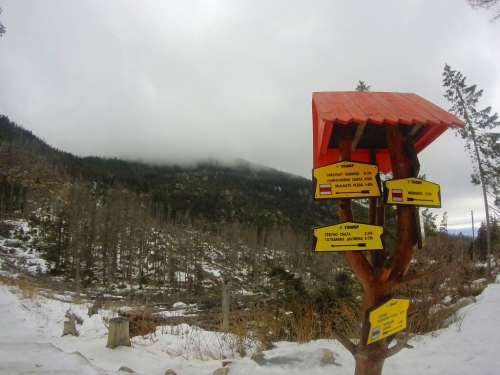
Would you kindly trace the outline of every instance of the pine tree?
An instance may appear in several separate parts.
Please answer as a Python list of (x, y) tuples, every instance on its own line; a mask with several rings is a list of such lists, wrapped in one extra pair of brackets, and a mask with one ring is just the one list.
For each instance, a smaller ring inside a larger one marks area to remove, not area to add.
[(424, 226), (425, 236), (428, 237), (435, 235), (438, 229), (436, 224), (436, 220), (437, 214), (433, 214), (428, 207), (421, 212), (423, 219)]
[(448, 213), (445, 211), (442, 217), (442, 218), (439, 229), (439, 233), (443, 234), (447, 234), (448, 232)]
[(371, 87), (371, 86), (365, 84), (365, 82), (360, 80), (358, 83), (357, 87), (355, 89), (355, 91), (361, 92), (359, 91), (370, 91)]
[(493, 109), (489, 107), (482, 110), (475, 109), (484, 90), (477, 91), (476, 85), (468, 86), (464, 83), (466, 79), (461, 73), (452, 69), (445, 63), (443, 85), (447, 90), (445, 96), (453, 105), (450, 112), (462, 118), (466, 124), (463, 128), (457, 128), (456, 132), (467, 142), (465, 147), (470, 153), (475, 172), (471, 175), (473, 184), (482, 186), (486, 214), (487, 236), (487, 269), (488, 277), (491, 277), (491, 255), (490, 206), (499, 213), (500, 209), (500, 197), (498, 187), (500, 183), (500, 134), (494, 131), (500, 124), (497, 113), (490, 115)]

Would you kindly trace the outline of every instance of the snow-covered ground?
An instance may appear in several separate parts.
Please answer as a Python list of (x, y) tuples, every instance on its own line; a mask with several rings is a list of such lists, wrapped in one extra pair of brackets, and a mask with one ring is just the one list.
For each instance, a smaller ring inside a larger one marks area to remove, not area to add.
[[(242, 358), (236, 353), (237, 344), (232, 336), (203, 331), (186, 325), (171, 327), (158, 327), (155, 335), (132, 338), (132, 347), (106, 348), (107, 338), (106, 319), (114, 316), (112, 311), (105, 310), (91, 317), (86, 316), (88, 305), (63, 302), (35, 294), (27, 298), (15, 287), (0, 284), (0, 374), (125, 374), (117, 369), (125, 365), (140, 374), (163, 375), (167, 369), (172, 369), (179, 375), (211, 375), (218, 368), (222, 367), (222, 355), (232, 362), (227, 365), (230, 375), (254, 375), (327, 374), (352, 375), (354, 371), (354, 361), (351, 355), (334, 340), (318, 340), (304, 345), (282, 342), (277, 344), (275, 349), (264, 352), (258, 363), (249, 357), (254, 349), (250, 346), (246, 347), (247, 355)], [(396, 374), (417, 375), (428, 374), (451, 375), (500, 375), (500, 283), (496, 283), (489, 285), (478, 298), (478, 302), (459, 311), (460, 320), (435, 337), (420, 337), (410, 343), (416, 347), (412, 350), (404, 350), (385, 362), (384, 375)], [(80, 337), (66, 336), (61, 337), (65, 312), (69, 309), (84, 319), (83, 324), (77, 326)], [(323, 348), (332, 351), (336, 361), (332, 364), (325, 364), (321, 362), (325, 352)]]

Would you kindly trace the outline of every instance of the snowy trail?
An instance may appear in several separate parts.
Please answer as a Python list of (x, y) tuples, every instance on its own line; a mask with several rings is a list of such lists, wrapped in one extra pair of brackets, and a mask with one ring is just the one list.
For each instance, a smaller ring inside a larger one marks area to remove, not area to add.
[(57, 337), (44, 337), (44, 322), (37, 322), (36, 318), (26, 310), (16, 296), (10, 293), (5, 286), (0, 286), (0, 374), (10, 375), (15, 374), (82, 374), (87, 375), (110, 374), (121, 374), (117, 372), (109, 372), (94, 365), (79, 353), (68, 353), (55, 346), (50, 341), (57, 341)]
[[(154, 340), (137, 337), (133, 339), (133, 347), (120, 347), (113, 350), (106, 348), (106, 331), (96, 318), (87, 318), (82, 326), (77, 327), (82, 331), (81, 337), (61, 336), (64, 311), (69, 306), (75, 309), (79, 307), (42, 298), (35, 302), (35, 308), (29, 306), (30, 300), (21, 300), (19, 295), (11, 293), (10, 288), (0, 285), (0, 374), (114, 374), (125, 374), (116, 370), (122, 366), (130, 367), (139, 374), (163, 375), (170, 367), (179, 375), (210, 375), (222, 365), (220, 360), (204, 361), (172, 356), (163, 349), (170, 348), (177, 350), (182, 343), (180, 337), (158, 331)], [(383, 375), (395, 375), (403, 373), (407, 375), (437, 374), (442, 375), (500, 375), (500, 284), (496, 283), (488, 286), (475, 304), (466, 307), (459, 312), (465, 318), (459, 323), (453, 324), (436, 338), (423, 337), (412, 343), (416, 349), (403, 351), (386, 361)], [(320, 340), (304, 345), (282, 342), (274, 349), (265, 352), (265, 364), (261, 365), (247, 357), (236, 359), (229, 365), (229, 375), (295, 375), (307, 373), (321, 375), (352, 375), (354, 371), (354, 361), (351, 355), (335, 341)], [(324, 348), (334, 352), (336, 364), (320, 365)], [(84, 315), (82, 305), (80, 313)]]
[(462, 322), (453, 324), (438, 337), (433, 339), (428, 339), (416, 344), (414, 350), (406, 350), (393, 358), (388, 360), (385, 366), (386, 374), (397, 374), (403, 371), (410, 375), (424, 374), (487, 375), (500, 375), (500, 284), (490, 284), (481, 295), (477, 297), (478, 302), (461, 309), (459, 314), (464, 318)]

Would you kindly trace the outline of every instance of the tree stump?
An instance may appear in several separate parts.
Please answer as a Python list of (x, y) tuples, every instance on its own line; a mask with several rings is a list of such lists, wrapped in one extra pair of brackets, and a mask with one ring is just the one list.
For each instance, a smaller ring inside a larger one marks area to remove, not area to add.
[(88, 316), (90, 317), (95, 314), (98, 314), (98, 310), (99, 310), (97, 306), (95, 306), (95, 304), (93, 305), (92, 306), (88, 308)]
[(76, 330), (76, 317), (74, 313), (70, 313), (68, 309), (65, 315), (69, 320), (64, 322), (63, 332), (62, 336), (69, 335), (78, 336), (78, 334)]
[(88, 316), (90, 317), (95, 314), (98, 314), (99, 309), (101, 309), (103, 305), (103, 297), (102, 295), (98, 295), (94, 301), (92, 306), (88, 308)]
[(110, 319), (109, 324), (109, 330), (108, 339), (106, 347), (113, 349), (121, 345), (126, 346), (131, 346), (130, 338), (129, 333), (129, 320), (126, 318), (120, 317)]
[(70, 321), (64, 321), (63, 333), (62, 336), (69, 335), (77, 336), (75, 323)]

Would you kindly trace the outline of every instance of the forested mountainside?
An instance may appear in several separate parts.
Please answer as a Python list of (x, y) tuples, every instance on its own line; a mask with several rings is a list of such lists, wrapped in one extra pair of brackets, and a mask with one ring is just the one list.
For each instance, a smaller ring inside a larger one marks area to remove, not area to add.
[[(11, 121), (5, 116), (0, 116), (0, 140), (2, 144), (0, 199), (4, 211), (23, 208), (24, 194), (58, 182), (67, 181), (92, 182), (96, 189), (104, 191), (108, 188), (123, 188), (138, 196), (147, 195), (149, 207), (154, 207), (156, 214), (172, 220), (181, 217), (188, 217), (192, 220), (203, 219), (211, 223), (230, 222), (240, 222), (263, 228), (274, 225), (291, 227), (303, 231), (308, 231), (313, 227), (335, 222), (337, 218), (335, 202), (316, 202), (312, 200), (311, 181), (305, 178), (278, 171), (271, 168), (258, 166), (242, 160), (235, 162), (233, 166), (227, 166), (215, 161), (206, 161), (190, 167), (174, 165), (155, 166), (115, 159), (94, 157), (78, 157), (50, 146), (29, 131)], [(358, 214), (362, 215), (363, 210), (358, 207)]]
[[(33, 249), (48, 263), (36, 271), (40, 274), (49, 274), (83, 286), (102, 285), (112, 289), (117, 286), (148, 285), (176, 287), (181, 284), (201, 293), (201, 284), (211, 279), (210, 267), (235, 275), (239, 272), (241, 285), (256, 287), (260, 285), (262, 275), (267, 274), (275, 266), (292, 269), (296, 273), (312, 272), (319, 275), (324, 267), (326, 274), (319, 278), (333, 277), (332, 264), (321, 260), (333, 257), (326, 255), (312, 258), (311, 235), (313, 227), (337, 222), (335, 202), (315, 202), (312, 197), (310, 180), (243, 161), (227, 166), (214, 162), (205, 162), (192, 167), (170, 166), (153, 166), (119, 160), (94, 157), (79, 157), (53, 148), (29, 131), (11, 121), (5, 116), (0, 116), (0, 219), (4, 219), (1, 229), (4, 237), (12, 236), (25, 244), (26, 250)], [(21, 229), (4, 221), (11, 218), (24, 220)], [(358, 219), (364, 215), (364, 207), (357, 205)]]

